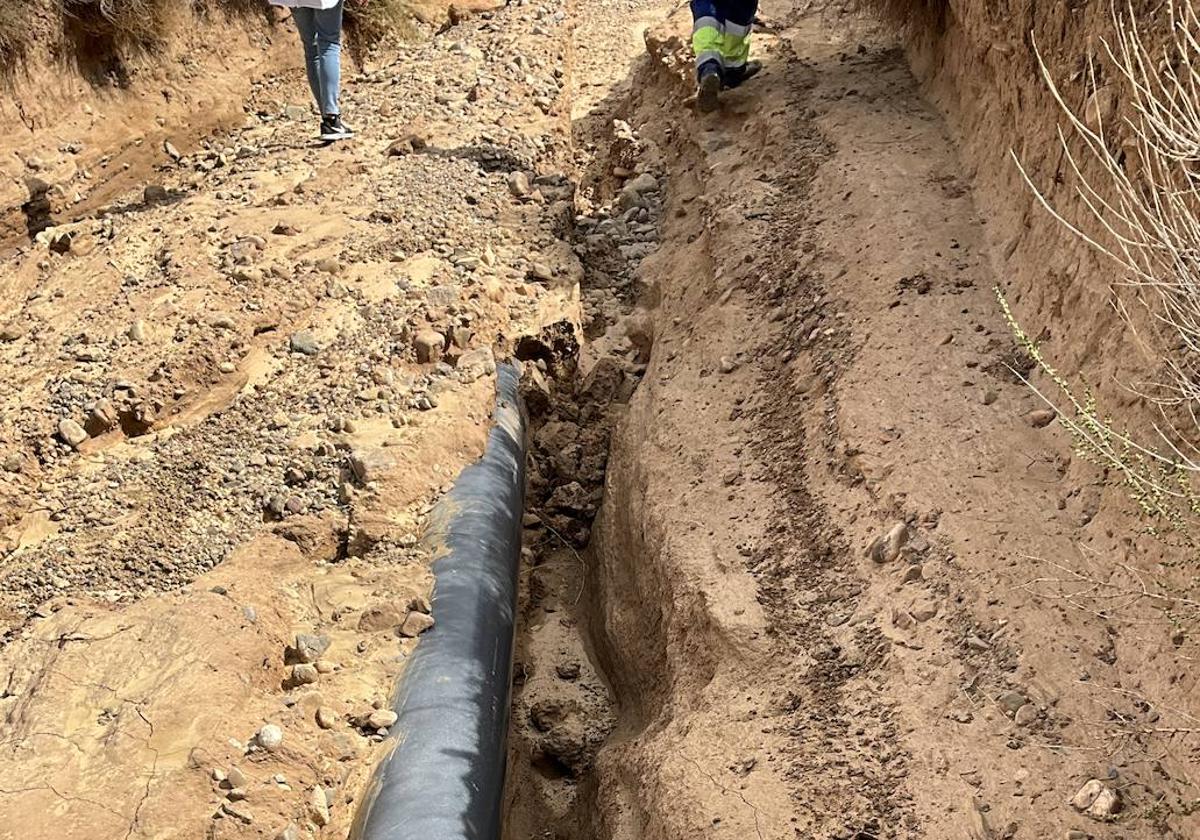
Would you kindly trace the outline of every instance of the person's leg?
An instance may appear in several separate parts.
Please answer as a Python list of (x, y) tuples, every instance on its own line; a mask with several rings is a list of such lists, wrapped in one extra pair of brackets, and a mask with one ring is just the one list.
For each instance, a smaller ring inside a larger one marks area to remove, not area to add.
[(694, 22), (692, 44), (695, 60), (698, 84), (697, 105), (702, 112), (710, 112), (716, 109), (719, 92), (721, 88), (721, 52), (724, 24), (718, 0), (691, 0), (690, 4)]
[(340, 115), (339, 97), (340, 93), (340, 62), (343, 15), (343, 1), (332, 8), (323, 10), (314, 10), (316, 34), (317, 65), (321, 91), (319, 102), (323, 116), (331, 117)]
[(719, 72), (721, 64), (721, 54), (724, 22), (720, 14), (716, 0), (691, 0), (690, 4), (694, 22), (692, 43), (698, 79), (712, 71)]
[(726, 86), (735, 87), (756, 73), (761, 68), (758, 62), (749, 62), (751, 28), (757, 11), (758, 0), (721, 0), (725, 23), (720, 51), (722, 60), (723, 75)]
[(317, 67), (317, 36), (316, 23), (314, 17), (316, 10), (307, 8), (293, 8), (292, 14), (303, 45), (307, 78), (315, 100), (319, 105), (322, 98), (321, 85)]

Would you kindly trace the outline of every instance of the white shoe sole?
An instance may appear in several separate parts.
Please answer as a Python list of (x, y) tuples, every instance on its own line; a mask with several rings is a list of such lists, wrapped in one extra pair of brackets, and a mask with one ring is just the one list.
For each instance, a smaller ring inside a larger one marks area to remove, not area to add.
[(319, 140), (327, 142), (332, 142), (354, 138), (354, 132), (337, 132), (335, 133), (323, 133), (319, 135)]

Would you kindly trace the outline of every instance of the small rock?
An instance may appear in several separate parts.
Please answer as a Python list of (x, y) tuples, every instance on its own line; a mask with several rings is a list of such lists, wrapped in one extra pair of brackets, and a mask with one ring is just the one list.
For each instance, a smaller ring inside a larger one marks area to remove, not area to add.
[(521, 198), (529, 196), (531, 192), (531, 187), (528, 175), (520, 171), (516, 171), (509, 174), (507, 180), (507, 184), (510, 192), (514, 197)]
[(314, 263), (317, 270), (327, 274), (336, 275), (341, 273), (342, 267), (339, 261), (333, 258), (323, 258)]
[(58, 431), (61, 439), (76, 450), (89, 437), (85, 430), (73, 419), (67, 418), (59, 422)]
[(238, 767), (231, 767), (225, 775), (229, 785), (232, 788), (244, 788), (247, 784), (247, 779), (244, 773)]
[(229, 801), (236, 802), (244, 800), (247, 798), (247, 793), (245, 789), (240, 787), (233, 787), (227, 792), (226, 796)]
[(726, 374), (734, 372), (739, 366), (736, 360), (726, 356), (722, 356), (719, 361), (719, 369), (721, 373)]
[(1070, 804), (1077, 810), (1084, 812), (1097, 819), (1106, 819), (1118, 813), (1123, 805), (1119, 792), (1107, 786), (1101, 780), (1091, 779), (1083, 786), (1071, 800)]
[(581, 671), (581, 665), (577, 662), (570, 662), (568, 663), (561, 663), (556, 666), (555, 670), (558, 677), (566, 681), (572, 681), (579, 678)]
[(640, 194), (656, 191), (659, 187), (657, 179), (652, 175), (648, 173), (643, 173), (625, 184), (624, 189)]
[(24, 458), (20, 453), (11, 453), (3, 460), (3, 469), (8, 472), (19, 473), (23, 470)]
[(173, 160), (177, 162), (182, 159), (182, 154), (174, 144), (169, 140), (165, 140), (163, 144), (163, 148), (166, 154)]
[(221, 810), (224, 814), (246, 825), (253, 824), (253, 815), (242, 804), (227, 801), (222, 805)]
[(304, 663), (293, 666), (291, 676), (291, 681), (293, 685), (309, 685), (318, 682), (319, 678), (319, 673), (313, 664)]
[(144, 203), (148, 205), (158, 204), (169, 200), (169, 192), (161, 185), (153, 184), (145, 186), (143, 194)]
[(1015, 723), (1020, 726), (1029, 726), (1037, 720), (1038, 716), (1038, 711), (1035, 705), (1027, 703), (1019, 708), (1014, 716)]
[(406, 612), (394, 604), (378, 604), (367, 608), (360, 616), (357, 629), (361, 632), (373, 633), (394, 628), (402, 624), (406, 617)]
[(1048, 426), (1057, 417), (1056, 412), (1051, 409), (1037, 409), (1026, 414), (1025, 418), (1028, 424), (1035, 428), (1042, 428)]
[(874, 540), (868, 548), (867, 554), (874, 562), (882, 564), (894, 561), (900, 554), (909, 539), (909, 531), (907, 525), (903, 522), (895, 522), (887, 532)]
[(289, 345), (292, 352), (300, 353), (306, 355), (316, 355), (320, 350), (316, 340), (312, 333), (308, 331), (300, 331), (293, 334), (290, 338)]
[(330, 640), (328, 636), (320, 635), (296, 634), (292, 651), (299, 663), (315, 663), (328, 649), (330, 645)]
[(139, 343), (144, 342), (146, 336), (145, 323), (141, 320), (136, 320), (129, 328), (127, 332), (128, 337), (132, 340)]
[(440, 361), (445, 347), (445, 337), (440, 333), (434, 330), (421, 330), (415, 337), (413, 342), (418, 362), (425, 364)]
[(986, 651), (991, 649), (990, 643), (976, 635), (973, 634), (966, 637), (965, 644), (969, 649), (980, 652)]
[(295, 824), (290, 824), (275, 836), (275, 840), (300, 840), (300, 835), (299, 830)]
[(308, 816), (314, 824), (320, 827), (327, 826), (331, 819), (328, 797), (326, 791), (320, 786), (315, 786), (309, 801)]
[(283, 734), (282, 730), (279, 726), (272, 724), (267, 724), (260, 728), (255, 736), (255, 740), (258, 745), (269, 752), (273, 752), (281, 746), (283, 739)]
[(389, 729), (394, 726), (398, 719), (398, 714), (389, 709), (382, 709), (374, 711), (368, 718), (367, 721), (368, 726), (376, 730)]
[(415, 611), (411, 611), (400, 626), (398, 630), (399, 635), (406, 638), (414, 638), (431, 629), (435, 624), (434, 620), (431, 616)]
[(337, 724), (339, 720), (338, 714), (330, 707), (319, 707), (316, 713), (316, 720), (317, 724), (320, 728), (328, 730), (334, 728)]
[(386, 151), (386, 155), (394, 157), (407, 155), (423, 151), (427, 148), (427, 140), (419, 134), (412, 132), (392, 142), (388, 147)]
[(1028, 704), (1026, 697), (1020, 693), (1015, 691), (1010, 691), (998, 696), (997, 701), (1006, 714), (1010, 717), (1014, 716), (1021, 707)]

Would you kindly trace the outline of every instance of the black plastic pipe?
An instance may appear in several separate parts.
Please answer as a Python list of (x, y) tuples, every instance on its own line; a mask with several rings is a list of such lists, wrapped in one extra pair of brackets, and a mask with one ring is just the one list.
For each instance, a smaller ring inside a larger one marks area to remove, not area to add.
[(435, 508), (424, 538), (434, 553), (433, 628), (423, 635), (400, 680), (393, 705), (399, 717), (392, 730), (393, 750), (376, 770), (350, 833), (350, 840), (494, 840), (500, 836), (505, 776), (517, 589), (525, 486), (526, 420), (519, 394), (519, 371), (510, 363), (498, 365), (495, 418), (483, 458), (463, 471), (452, 489)]

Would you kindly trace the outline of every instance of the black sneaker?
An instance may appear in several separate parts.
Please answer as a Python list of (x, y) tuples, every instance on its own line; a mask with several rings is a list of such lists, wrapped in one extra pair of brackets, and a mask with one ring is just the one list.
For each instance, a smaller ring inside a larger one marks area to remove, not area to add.
[(755, 60), (750, 60), (745, 64), (738, 68), (726, 69), (724, 75), (724, 85), (728, 88), (735, 88), (757, 75), (763, 68), (762, 62)]
[(353, 138), (354, 132), (341, 119), (339, 115), (322, 117), (319, 139), (326, 142), (331, 142)]
[(698, 109), (703, 113), (710, 113), (717, 110), (719, 104), (718, 99), (722, 84), (720, 73), (714, 70), (702, 73), (699, 79), (697, 98)]

